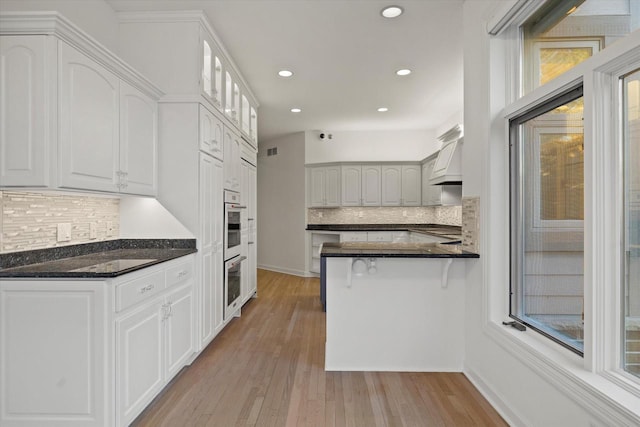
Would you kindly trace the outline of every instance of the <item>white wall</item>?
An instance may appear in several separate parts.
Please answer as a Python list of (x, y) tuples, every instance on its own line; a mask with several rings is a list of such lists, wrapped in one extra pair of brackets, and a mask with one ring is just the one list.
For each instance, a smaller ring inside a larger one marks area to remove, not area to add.
[(118, 53), (118, 25), (116, 15), (113, 9), (103, 0), (2, 0), (0, 8), (1, 12), (16, 11), (57, 11), (67, 18), (114, 53)]
[[(554, 347), (554, 353), (561, 362), (552, 375), (549, 368), (543, 368), (529, 347), (518, 348), (509, 340), (500, 338), (506, 335), (522, 333), (495, 325), (506, 319), (508, 288), (508, 278), (501, 274), (508, 260), (508, 195), (508, 182), (504, 178), (508, 165), (504, 162), (508, 148), (505, 132), (505, 122), (500, 113), (505, 104), (505, 66), (500, 57), (504, 57), (505, 42), (495, 39), (490, 43), (485, 22), (500, 1), (466, 1), (463, 8), (464, 54), (464, 113), (465, 141), (463, 153), (464, 196), (480, 196), (482, 209), (480, 232), (481, 247), (480, 260), (467, 263), (466, 283), (465, 338), (466, 347), (464, 372), (512, 425), (525, 426), (583, 426), (620, 425), (598, 412), (600, 408), (581, 404), (582, 389), (559, 382), (560, 374), (570, 370), (578, 375), (586, 375), (581, 358)], [(521, 339), (536, 341), (536, 334), (525, 332), (532, 335), (515, 335)], [(611, 408), (601, 399), (601, 407)]]
[(358, 131), (332, 132), (333, 140), (320, 140), (318, 131), (305, 131), (305, 164), (350, 161), (419, 161), (436, 151), (440, 148), (434, 131), (426, 130), (405, 130), (403, 131)]
[[(306, 213), (305, 200), (305, 134), (301, 132), (261, 144), (258, 160), (257, 182), (258, 200), (257, 204), (258, 212), (257, 226), (258, 230), (258, 267), (304, 276), (306, 274), (305, 261)], [(267, 156), (267, 149), (277, 147), (278, 154), (274, 156)]]

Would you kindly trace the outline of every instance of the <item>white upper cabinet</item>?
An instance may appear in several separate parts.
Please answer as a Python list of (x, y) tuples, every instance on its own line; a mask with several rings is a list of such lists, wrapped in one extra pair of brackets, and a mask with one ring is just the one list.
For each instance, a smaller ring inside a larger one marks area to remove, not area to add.
[(216, 108), (222, 110), (222, 64), (219, 53), (215, 49), (216, 45), (206, 33), (202, 30), (202, 71), (201, 88), (202, 92)]
[(381, 206), (381, 167), (378, 165), (363, 165), (362, 168), (362, 204), (364, 206)]
[(224, 127), (222, 121), (215, 116), (212, 112), (202, 105), (199, 106), (200, 134), (200, 150), (209, 154), (223, 161), (223, 149), (224, 145), (223, 141), (224, 135)]
[(313, 167), (309, 168), (309, 206), (314, 207), (336, 207), (340, 206), (340, 182), (341, 170), (340, 166), (329, 166), (325, 167)]
[(382, 183), (381, 197), (382, 199), (382, 206), (419, 206), (421, 201), (421, 165), (385, 165), (381, 167)]
[(137, 89), (126, 83), (121, 81), (120, 86), (120, 161), (119, 165), (120, 181), (120, 191), (128, 194), (155, 195), (157, 190), (157, 103)]
[(362, 206), (362, 201), (361, 187), (362, 183), (361, 170), (361, 165), (343, 165), (341, 168), (341, 206)]
[(341, 184), (341, 194), (342, 206), (381, 206), (381, 167), (378, 165), (342, 165)]
[[(110, 52), (100, 48), (80, 30), (58, 32), (58, 28), (67, 28), (73, 25), (57, 14), (44, 14), (36, 21), (30, 21), (30, 16), (15, 16), (3, 23), (3, 34), (0, 38), (2, 61), (0, 79), (3, 89), (0, 93), (0, 103), (11, 106), (0, 111), (0, 187), (43, 187), (147, 195), (155, 195), (157, 190), (157, 100), (162, 94), (156, 87)], [(20, 33), (33, 32), (30, 36), (10, 35), (13, 31)], [(44, 22), (53, 30), (45, 30)]]
[(49, 182), (48, 168), (49, 164), (49, 144), (53, 137), (51, 124), (54, 119), (50, 114), (51, 109), (49, 93), (56, 83), (49, 76), (54, 75), (55, 67), (47, 56), (47, 46), (52, 40), (42, 36), (1, 36), (0, 41), (0, 86), (3, 92), (1, 96), (4, 105), (11, 108), (0, 108), (0, 125), (3, 129), (0, 133), (0, 186), (47, 186)]
[(224, 167), (223, 171), (224, 175), (224, 189), (240, 192), (241, 180), (241, 139), (231, 128), (225, 127), (223, 141), (224, 139)]
[(137, 89), (122, 81), (114, 74), (63, 41), (59, 43), (59, 108), (60, 138), (59, 145), (59, 187), (145, 195), (156, 195), (157, 136), (157, 103)]
[(59, 95), (60, 147), (59, 157), (60, 167), (60, 187), (87, 189), (112, 192), (120, 190), (119, 144), (119, 80), (115, 75), (64, 42), (59, 42)]
[(401, 192), (402, 182), (402, 167), (399, 165), (386, 165), (381, 167), (382, 182), (381, 197), (381, 202), (382, 206), (400, 206), (402, 194)]
[(401, 168), (401, 172), (402, 176), (401, 203), (404, 206), (421, 206), (421, 165), (403, 165)]

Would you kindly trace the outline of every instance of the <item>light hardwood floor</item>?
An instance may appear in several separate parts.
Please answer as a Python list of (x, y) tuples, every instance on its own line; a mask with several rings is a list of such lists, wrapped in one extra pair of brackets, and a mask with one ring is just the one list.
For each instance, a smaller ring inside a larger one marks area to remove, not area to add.
[(184, 370), (132, 425), (139, 426), (323, 426), (505, 426), (505, 423), (462, 373), (324, 372), (325, 315), (321, 310), (318, 279), (306, 279), (262, 270), (258, 270), (258, 298), (248, 302), (242, 310), (242, 316), (232, 321), (214, 340), (190, 367)]

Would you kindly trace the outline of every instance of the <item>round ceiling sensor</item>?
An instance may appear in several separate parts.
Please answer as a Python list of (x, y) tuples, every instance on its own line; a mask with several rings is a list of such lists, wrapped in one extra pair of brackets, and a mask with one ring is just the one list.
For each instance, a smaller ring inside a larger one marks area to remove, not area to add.
[(394, 18), (400, 16), (403, 12), (403, 8), (399, 6), (389, 6), (382, 9), (381, 14), (383, 17), (388, 18)]

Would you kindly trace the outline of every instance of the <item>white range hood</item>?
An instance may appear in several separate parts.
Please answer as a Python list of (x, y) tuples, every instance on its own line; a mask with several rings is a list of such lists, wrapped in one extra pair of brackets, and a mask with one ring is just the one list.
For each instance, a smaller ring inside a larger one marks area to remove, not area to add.
[(430, 185), (462, 185), (462, 158), (461, 153), (463, 142), (463, 129), (462, 125), (457, 125), (437, 138), (442, 142), (442, 147), (440, 150), (429, 180)]

